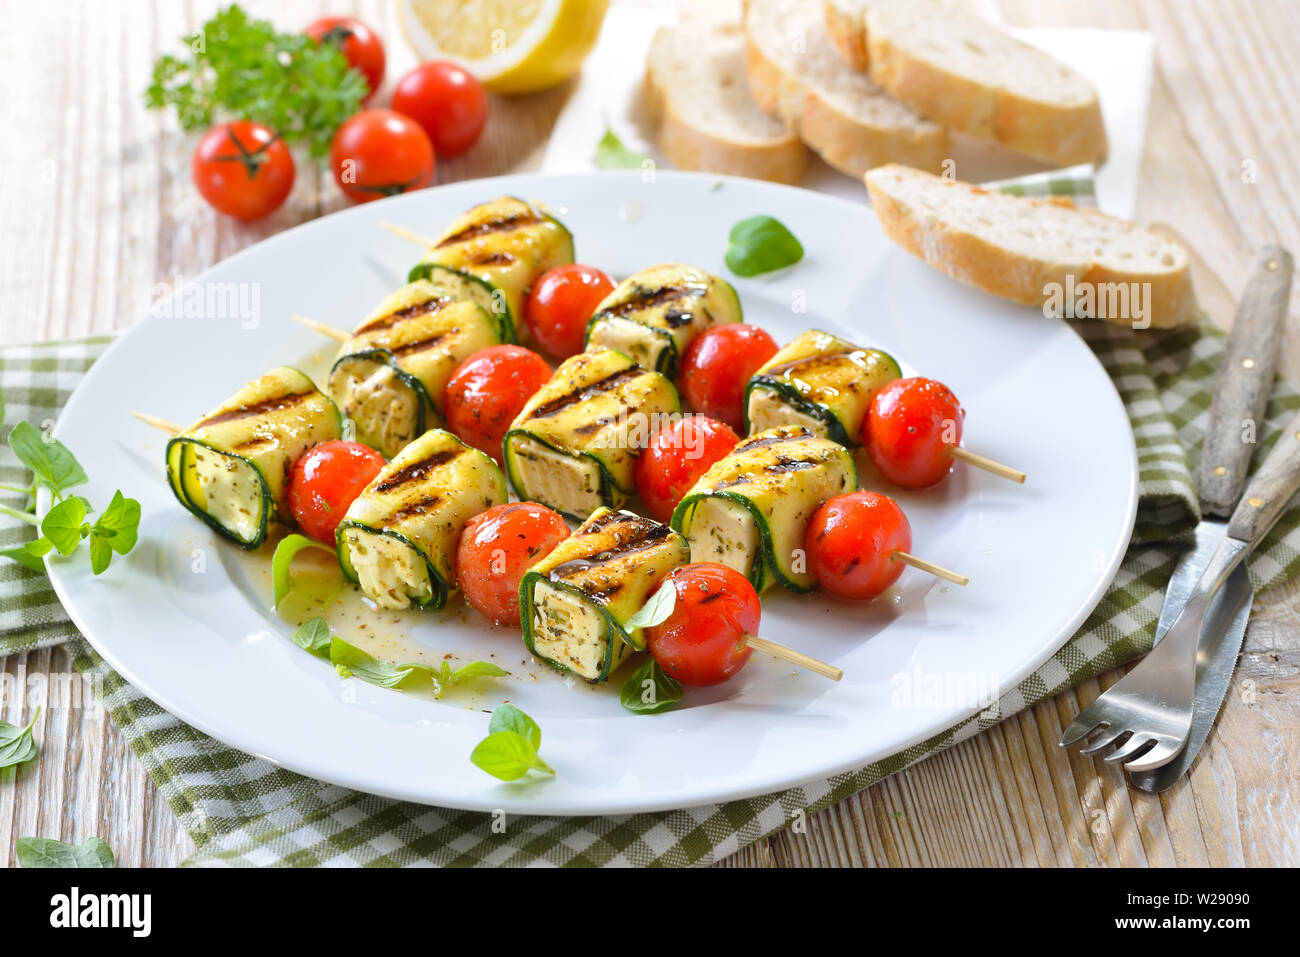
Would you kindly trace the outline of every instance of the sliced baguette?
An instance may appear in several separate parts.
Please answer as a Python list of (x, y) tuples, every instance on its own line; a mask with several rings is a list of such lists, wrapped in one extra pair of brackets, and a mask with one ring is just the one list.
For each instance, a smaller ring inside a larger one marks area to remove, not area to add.
[[(1074, 290), (1075, 315), (1086, 315), (1137, 328), (1178, 326), (1193, 319), (1197, 310), (1185, 248), (1135, 224), (1092, 210), (1076, 208), (1068, 198), (1030, 199), (990, 191), (899, 166), (885, 166), (866, 173), (865, 180), (873, 208), (887, 237), (935, 268), (968, 285), (1020, 303), (1044, 306)], [(1104, 285), (1141, 283), (1136, 300), (1132, 288)], [(1082, 298), (1090, 286), (1094, 303), (1090, 309)], [(1129, 305), (1128, 312), (1114, 308), (1121, 295)], [(1146, 298), (1145, 315), (1139, 315), (1143, 294)]]
[(749, 94), (745, 78), (745, 45), (739, 0), (700, 4), (683, 13), (676, 25), (660, 28), (652, 39), (647, 65), (646, 84), (648, 105), (657, 125), (658, 144), (670, 161), (679, 168), (742, 176), (792, 184), (801, 181), (807, 162), (807, 150), (797, 136), (781, 121), (760, 109)]
[(1015, 151), (1051, 163), (1063, 165), (1103, 161), (1108, 148), (1098, 97), (1085, 77), (1045, 53), (1019, 41), (991, 23), (965, 13), (943, 0), (825, 0), (825, 18), (830, 36), (846, 62), (865, 72), (891, 95), (942, 126), (998, 142)]
[(866, 75), (847, 68), (830, 41), (820, 9), (805, 0), (745, 0), (745, 28), (747, 40), (747, 76), (751, 93), (760, 108), (783, 120), (802, 140), (834, 168), (858, 178), (869, 169), (892, 162), (938, 172), (948, 154), (946, 131), (894, 99)]

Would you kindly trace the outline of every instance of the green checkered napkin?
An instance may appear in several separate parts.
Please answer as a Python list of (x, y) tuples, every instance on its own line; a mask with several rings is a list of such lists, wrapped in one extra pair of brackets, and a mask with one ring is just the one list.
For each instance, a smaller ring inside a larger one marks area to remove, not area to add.
[[(1173, 544), (1199, 520), (1193, 478), (1184, 449), (1199, 449), (1225, 340), (1209, 323), (1182, 330), (1141, 332), (1085, 320), (1075, 325), (1112, 377), (1128, 411), (1140, 458), (1140, 504), (1133, 543), (1108, 592), (1080, 632), (1044, 665), (989, 709), (942, 734), (861, 770), (764, 797), (671, 812), (614, 817), (512, 819), (504, 834), (493, 834), (489, 815), (401, 803), (310, 780), (225, 746), (176, 720), (114, 673), (70, 626), (43, 575), (0, 561), (0, 655), (66, 641), (76, 667), (101, 690), (109, 713), (199, 848), (190, 864), (217, 865), (682, 865), (709, 864), (787, 826), (797, 812), (813, 813), (1064, 689), (1149, 651), (1163, 596), (1178, 550)], [(25, 417), (37, 424), (53, 418), (83, 373), (103, 350), (107, 340), (96, 340), (0, 350), (0, 385), (9, 404), (7, 426)], [(1255, 589), (1269, 588), (1300, 572), (1300, 505), (1289, 510), (1249, 566)], [(1275, 388), (1260, 442), (1269, 448), (1300, 404), (1300, 394), (1281, 381)], [(6, 447), (0, 452), (0, 483), (23, 484), (24, 474)], [(7, 522), (0, 534), (0, 545), (15, 543), (31, 532)]]

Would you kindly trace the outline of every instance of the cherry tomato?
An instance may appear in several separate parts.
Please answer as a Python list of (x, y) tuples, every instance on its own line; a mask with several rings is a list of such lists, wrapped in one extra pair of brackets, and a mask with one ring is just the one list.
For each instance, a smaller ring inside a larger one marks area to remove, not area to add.
[(751, 583), (741, 574), (726, 566), (713, 563), (695, 563), (677, 568), (668, 578), (676, 591), (676, 602), (668, 620), (645, 629), (647, 645), (654, 658), (665, 671), (685, 685), (704, 686), (721, 683), (739, 671), (750, 657), (751, 649), (744, 641), (744, 635), (757, 633), (761, 611), (759, 598)]
[(383, 45), (377, 34), (361, 21), (352, 17), (325, 17), (315, 21), (306, 28), (305, 33), (320, 43), (331, 43), (339, 48), (351, 66), (365, 76), (370, 91), (367, 102), (383, 83), (386, 59)]
[(682, 391), (692, 409), (726, 423), (738, 431), (744, 429), (744, 394), (747, 383), (754, 372), (779, 350), (769, 333), (756, 326), (738, 323), (719, 326), (704, 332), (693, 341), (684, 355), (679, 379)]
[(824, 589), (840, 597), (862, 599), (874, 597), (894, 583), (902, 572), (905, 564), (890, 558), (895, 551), (911, 551), (911, 526), (898, 505), (886, 496), (865, 489), (830, 498), (814, 512), (805, 533), (805, 547), (810, 569)]
[(528, 400), (551, 376), (550, 366), (535, 352), (517, 345), (498, 345), (479, 350), (460, 363), (449, 380), (444, 392), (444, 404), (449, 429), (467, 443), (492, 456), (500, 465), (503, 461), (502, 441), (507, 430)]
[(461, 536), (457, 551), (457, 566), (461, 590), (471, 605), (496, 624), (518, 627), (520, 623), (519, 600), (520, 582), (527, 569), (544, 557), (569, 535), (569, 528), (559, 514), (539, 504), (531, 502), (516, 502), (495, 506), (469, 520)]
[(332, 545), (335, 541), (335, 529), (352, 503), (385, 465), (384, 458), (376, 451), (358, 442), (331, 440), (314, 446), (296, 460), (291, 468), (288, 483), (288, 501), (294, 518), (305, 533), (315, 540)]
[(434, 181), (435, 153), (426, 133), (413, 119), (391, 110), (375, 109), (361, 111), (344, 122), (335, 133), (331, 146), (330, 161), (337, 182), (345, 194), (355, 200), (363, 202), (426, 187)]
[(556, 266), (544, 273), (531, 288), (525, 307), (525, 322), (535, 341), (554, 358), (563, 358), (583, 351), (586, 325), (599, 303), (615, 289), (615, 283), (605, 272), (580, 263)]
[(670, 427), (657, 431), (643, 452), (634, 462), (634, 476), (637, 491), (651, 516), (662, 522), (668, 522), (676, 505), (710, 466), (730, 452), (739, 441), (737, 433), (727, 424), (700, 415), (689, 415), (680, 419)]
[(439, 156), (454, 156), (467, 151), (478, 140), (487, 118), (488, 100), (485, 89), (477, 79), (456, 64), (445, 61), (424, 62), (406, 74), (396, 85), (391, 102), (391, 108), (416, 120), (429, 136)]
[(200, 193), (208, 203), (220, 212), (242, 220), (252, 220), (268, 215), (280, 206), (291, 191), (295, 177), (295, 166), (290, 152), (281, 140), (267, 127), (248, 121), (240, 121), (213, 127), (199, 141), (192, 158), (192, 177)]
[(898, 485), (908, 488), (923, 488), (939, 481), (949, 473), (952, 461), (946, 450), (947, 446), (960, 445), (965, 413), (952, 391), (937, 381), (918, 377), (895, 380), (884, 387), (873, 398), (861, 429), (861, 438), (871, 461), (883, 476)]

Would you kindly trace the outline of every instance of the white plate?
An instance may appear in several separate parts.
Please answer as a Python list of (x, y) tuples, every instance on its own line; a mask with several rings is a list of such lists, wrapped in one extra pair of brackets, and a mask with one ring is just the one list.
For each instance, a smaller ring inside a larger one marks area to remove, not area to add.
[[(149, 318), (135, 326), (96, 363), (61, 415), (56, 431), (88, 468), (91, 500), (105, 503), (117, 486), (141, 500), (141, 540), (131, 556), (94, 581), (84, 560), (51, 562), (50, 577), (75, 623), (115, 669), (158, 704), (210, 736), (306, 775), (381, 795), (460, 808), (546, 814), (614, 813), (672, 808), (756, 795), (859, 767), (910, 746), (980, 710), (1035, 669), (1067, 640), (1099, 600), (1126, 548), (1136, 509), (1136, 456), (1124, 409), (1096, 358), (1067, 326), (945, 279), (883, 240), (870, 210), (850, 203), (753, 181), (664, 172), (649, 184), (635, 173), (521, 176), (456, 184), (350, 209), (288, 231), (226, 260), (185, 286), (189, 297), (234, 287), (261, 307), (257, 323), (230, 318)], [(328, 351), (316, 335), (289, 320), (296, 312), (348, 327), (402, 280), (419, 251), (376, 226), (386, 219), (432, 234), (470, 205), (505, 193), (539, 199), (558, 211), (575, 235), (579, 259), (621, 276), (657, 262), (680, 259), (726, 276), (723, 254), (730, 225), (757, 212), (777, 216), (804, 242), (807, 257), (795, 268), (765, 279), (737, 281), (747, 320), (764, 326), (781, 342), (814, 325), (893, 352), (905, 365), (951, 384), (968, 412), (965, 445), (1029, 472), (1024, 488), (964, 467), (931, 492), (895, 492), (913, 524), (915, 552), (972, 578), (962, 589), (909, 569), (891, 592), (866, 605), (772, 591), (764, 597), (763, 634), (842, 666), (846, 678), (838, 684), (755, 657), (738, 678), (718, 688), (689, 690), (687, 707), (654, 717), (623, 712), (615, 688), (596, 690), (526, 664), (517, 631), (491, 629), (466, 610), (421, 617), (409, 637), (434, 653), (483, 658), (490, 653), (517, 676), (477, 697), (435, 701), (345, 680), (288, 641), (289, 626), (270, 612), (266, 578), (177, 504), (164, 482), (163, 437), (127, 416), (132, 409), (188, 423), (266, 369)], [(486, 710), (505, 698), (532, 714), (544, 729), (543, 755), (559, 775), (524, 785), (496, 783), (467, 760), (489, 723)]]

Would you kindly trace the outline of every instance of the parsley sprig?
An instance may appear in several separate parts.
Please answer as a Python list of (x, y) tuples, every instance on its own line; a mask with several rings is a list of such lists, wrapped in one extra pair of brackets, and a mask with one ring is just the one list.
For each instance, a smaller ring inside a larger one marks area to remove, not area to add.
[(302, 33), (281, 33), (269, 21), (253, 19), (236, 3), (218, 12), (194, 36), (181, 38), (188, 51), (183, 55), (163, 55), (154, 64), (151, 84), (145, 92), (146, 105), (154, 109), (174, 108), (181, 127), (187, 130), (201, 129), (225, 119), (247, 119), (267, 126), (287, 142), (304, 142), (313, 158), (326, 155), (336, 127), (358, 110), (369, 90), (365, 77), (351, 66), (336, 44), (320, 43)]

